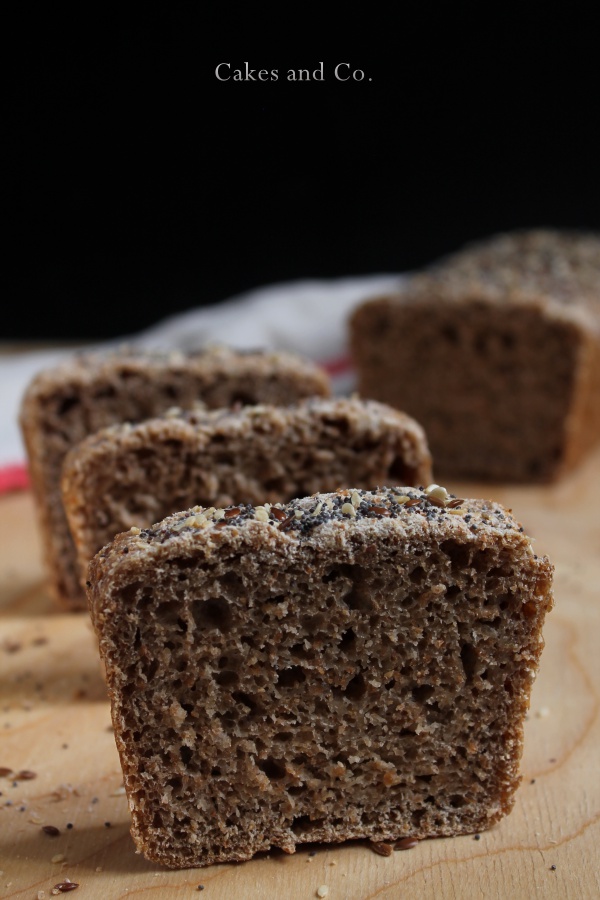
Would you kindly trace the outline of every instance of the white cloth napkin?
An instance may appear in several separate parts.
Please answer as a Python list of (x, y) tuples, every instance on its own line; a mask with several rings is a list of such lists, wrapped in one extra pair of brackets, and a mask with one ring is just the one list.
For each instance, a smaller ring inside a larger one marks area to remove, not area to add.
[[(144, 348), (195, 350), (209, 343), (221, 343), (240, 349), (282, 349), (302, 354), (325, 366), (331, 374), (335, 391), (340, 394), (351, 392), (353, 381), (347, 351), (347, 320), (351, 309), (366, 298), (401, 289), (405, 276), (398, 274), (381, 274), (332, 280), (308, 280), (272, 285), (249, 292), (212, 307), (196, 309), (164, 319), (156, 325), (135, 335), (96, 345), (93, 349), (109, 349), (124, 343)], [(25, 454), (18, 426), (18, 413), (25, 387), (36, 373), (73, 354), (73, 350), (48, 350), (0, 357), (0, 468), (25, 463)]]

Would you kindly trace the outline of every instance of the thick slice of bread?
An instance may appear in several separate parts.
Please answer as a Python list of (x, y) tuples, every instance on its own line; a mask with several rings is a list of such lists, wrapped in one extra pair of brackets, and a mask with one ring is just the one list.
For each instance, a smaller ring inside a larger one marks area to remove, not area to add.
[(395, 406), (418, 418), (426, 430), (438, 475), (509, 481), (549, 481), (573, 467), (600, 437), (600, 236), (535, 230), (500, 236), (478, 244), (444, 260), (430, 270), (411, 279), (402, 294), (370, 300), (356, 309), (350, 321), (352, 351), (358, 372), (360, 394)]
[(86, 608), (85, 595), (80, 586), (76, 556), (61, 499), (60, 482), (64, 457), (73, 446), (95, 431), (118, 422), (136, 422), (162, 413), (174, 406), (189, 408), (199, 401), (212, 408), (244, 403), (290, 404), (310, 395), (329, 395), (329, 382), (325, 373), (310, 361), (285, 353), (245, 353), (217, 347), (195, 354), (124, 351), (110, 354), (83, 354), (37, 376), (28, 388), (21, 408), (21, 425), (28, 454), (31, 479), (36, 499), (51, 593), (68, 609)]
[(533, 554), (530, 541), (512, 515), (495, 503), (451, 498), (443, 489), (344, 490), (297, 500), (287, 505), (240, 506), (214, 510), (193, 509), (167, 518), (153, 528), (119, 535), (90, 564), (89, 602), (107, 675), (115, 734), (132, 815), (134, 842), (149, 859), (177, 867), (246, 859), (273, 846), (292, 852), (302, 842), (367, 838), (378, 841), (462, 834), (486, 829), (511, 810), (518, 782), (524, 719), (542, 647), (542, 622), (552, 603), (550, 562)]
[(89, 437), (68, 453), (63, 470), (63, 502), (78, 555), (82, 582), (86, 583), (87, 563), (98, 550), (130, 526), (146, 527), (170, 514), (197, 504), (207, 506), (284, 501), (322, 491), (331, 491), (350, 483), (364, 489), (395, 482), (416, 486), (431, 482), (431, 461), (423, 431), (412, 418), (379, 403), (354, 399), (313, 399), (291, 407), (257, 406), (239, 410), (197, 413), (147, 420), (139, 424), (114, 426)]

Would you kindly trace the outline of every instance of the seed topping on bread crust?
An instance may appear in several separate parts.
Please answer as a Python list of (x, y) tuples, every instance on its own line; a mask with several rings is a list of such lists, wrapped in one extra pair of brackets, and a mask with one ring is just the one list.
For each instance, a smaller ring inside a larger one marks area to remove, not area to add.
[(285, 504), (263, 505), (242, 504), (224, 509), (196, 507), (169, 517), (158, 524), (143, 530), (133, 529), (128, 533), (139, 534), (140, 539), (162, 543), (179, 532), (200, 529), (230, 527), (238, 526), (249, 520), (278, 529), (300, 539), (311, 535), (315, 529), (327, 523), (352, 519), (395, 519), (418, 515), (431, 522), (449, 517), (462, 517), (472, 531), (483, 525), (502, 530), (522, 529), (502, 507), (491, 501), (469, 501), (452, 494), (440, 485), (432, 484), (425, 488), (384, 487), (373, 490), (344, 489), (332, 494), (318, 494)]

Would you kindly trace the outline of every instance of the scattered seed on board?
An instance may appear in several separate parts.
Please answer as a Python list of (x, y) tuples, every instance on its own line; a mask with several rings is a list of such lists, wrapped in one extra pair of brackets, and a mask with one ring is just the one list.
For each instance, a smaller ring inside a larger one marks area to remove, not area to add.
[(401, 850), (406, 850), (414, 848), (419, 843), (418, 839), (413, 838), (409, 837), (405, 837), (395, 842), (394, 846), (394, 850), (398, 851)]
[(323, 898), (328, 896), (329, 892), (329, 887), (326, 885), (321, 885), (317, 890), (316, 894), (318, 898)]
[(391, 843), (383, 842), (370, 842), (370, 848), (377, 854), (381, 856), (388, 857), (392, 855), (394, 848)]
[(50, 837), (54, 837), (59, 836), (60, 832), (58, 828), (54, 826), (50, 825), (45, 825), (47, 826), (43, 826), (41, 830)]

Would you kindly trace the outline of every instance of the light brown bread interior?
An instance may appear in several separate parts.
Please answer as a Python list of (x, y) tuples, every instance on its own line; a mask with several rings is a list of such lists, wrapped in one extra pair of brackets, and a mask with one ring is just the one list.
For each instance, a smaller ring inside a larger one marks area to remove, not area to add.
[(128, 350), (107, 354), (83, 354), (37, 376), (28, 388), (22, 404), (20, 420), (28, 455), (30, 472), (42, 536), (50, 590), (56, 600), (68, 609), (83, 609), (87, 604), (80, 583), (76, 555), (62, 503), (60, 483), (64, 458), (70, 449), (90, 434), (117, 422), (136, 422), (162, 413), (174, 406), (189, 408), (199, 401), (212, 408), (248, 403), (288, 404), (308, 396), (329, 394), (329, 382), (325, 373), (311, 362), (287, 353), (239, 352), (222, 347), (214, 347), (192, 355)]
[(522, 748), (523, 722), (543, 643), (540, 629), (552, 603), (550, 563), (536, 556), (520, 525), (498, 504), (456, 499), (442, 490), (385, 489), (372, 492), (353, 490), (304, 498), (283, 506), (247, 506), (215, 511), (197, 508), (172, 516), (152, 528), (120, 535), (91, 562), (89, 600), (111, 695), (114, 728), (133, 820), (132, 833), (139, 849), (151, 860), (177, 867), (246, 859), (273, 846), (292, 852), (302, 842), (369, 838), (376, 841), (464, 834), (486, 829), (512, 809)]
[(547, 231), (534, 231), (500, 236), (478, 244), (444, 260), (430, 270), (411, 279), (402, 295), (372, 299), (356, 309), (350, 321), (351, 344), (361, 394), (403, 409), (424, 424), (438, 475), (514, 482), (551, 481), (572, 467), (600, 438), (600, 237)]
[(285, 501), (320, 491), (330, 491), (349, 483), (367, 489), (381, 484), (399, 482), (414, 486), (431, 483), (431, 461), (424, 433), (417, 422), (402, 413), (370, 400), (317, 398), (290, 407), (256, 406), (233, 411), (197, 412), (147, 420), (139, 424), (111, 426), (87, 438), (67, 455), (63, 469), (63, 502), (78, 555), (82, 583), (86, 581), (88, 560), (117, 534), (134, 526), (143, 528), (179, 510), (197, 505), (221, 507), (235, 504)]

